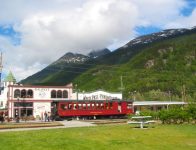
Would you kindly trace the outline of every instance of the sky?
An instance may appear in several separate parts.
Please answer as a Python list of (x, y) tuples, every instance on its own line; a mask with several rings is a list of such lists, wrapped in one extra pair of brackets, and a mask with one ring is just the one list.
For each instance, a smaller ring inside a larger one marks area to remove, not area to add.
[(27, 0), (0, 0), (0, 51), (3, 52), (3, 77), (11, 70), (18, 81), (31, 75), (42, 69), (68, 52), (79, 53), (86, 54), (93, 50), (101, 49), (106, 47), (112, 50), (122, 46), (132, 39), (139, 36), (171, 28), (190, 28), (196, 25), (196, 0)]

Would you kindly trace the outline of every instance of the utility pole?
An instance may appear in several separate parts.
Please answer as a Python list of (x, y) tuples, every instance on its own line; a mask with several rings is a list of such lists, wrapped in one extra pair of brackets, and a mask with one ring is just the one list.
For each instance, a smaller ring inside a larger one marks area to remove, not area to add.
[(78, 85), (76, 83), (75, 85), (76, 97), (77, 102), (78, 100)]
[(2, 64), (3, 59), (2, 56), (3, 58), (2, 53), (1, 51), (0, 58), (0, 95), (1, 93), (1, 78), (3, 65)]
[(171, 103), (171, 91), (169, 89), (169, 99)]
[(185, 102), (186, 100), (186, 88), (184, 84), (182, 86), (182, 101)]
[[(119, 88), (122, 93), (123, 96), (124, 85), (123, 87), (123, 76), (121, 74), (120, 79), (120, 86), (121, 84), (120, 88)], [(123, 100), (123, 97), (122, 98)]]

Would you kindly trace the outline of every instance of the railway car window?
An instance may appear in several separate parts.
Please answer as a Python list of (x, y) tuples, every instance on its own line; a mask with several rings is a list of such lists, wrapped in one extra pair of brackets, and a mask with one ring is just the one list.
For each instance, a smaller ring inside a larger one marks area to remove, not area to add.
[(72, 104), (68, 104), (68, 109), (72, 110), (70, 109), (72, 109)]
[(93, 104), (95, 103), (91, 104), (92, 109), (95, 109), (95, 104)]
[(27, 93), (25, 89), (24, 89), (22, 90), (21, 91), (21, 96), (22, 98), (26, 98)]
[(53, 90), (51, 92), (51, 98), (56, 98), (57, 97), (56, 92), (57, 91)]
[(77, 104), (73, 104), (73, 110), (76, 110), (77, 108)]
[(104, 105), (105, 104), (101, 103), (101, 109), (104, 109)]
[(131, 105), (127, 105), (127, 109), (132, 109), (132, 106)]
[(109, 109), (113, 109), (113, 104), (111, 103), (109, 103)]
[(108, 107), (108, 103), (105, 103), (105, 109), (110, 109)]
[(102, 104), (98, 103), (98, 109), (101, 109), (101, 105)]
[(103, 109), (106, 109), (105, 102), (103, 104)]
[(90, 110), (91, 109), (90, 104), (87, 104), (87, 109)]
[(57, 92), (57, 98), (62, 98), (62, 92), (63, 91), (59, 90)]
[(78, 109), (81, 110), (82, 108), (82, 104), (78, 104)]
[(78, 108), (78, 104), (75, 104), (75, 109), (78, 110), (79, 106)]
[(68, 98), (68, 93), (65, 89), (63, 92), (63, 98)]
[(86, 110), (87, 108), (86, 109), (86, 104), (83, 104), (83, 109)]
[(95, 104), (95, 109), (98, 109), (98, 104)]
[(14, 92), (14, 98), (16, 98), (20, 97), (20, 90), (18, 89), (17, 88)]
[(97, 109), (97, 104), (95, 102), (94, 108)]
[(66, 110), (67, 108), (68, 107), (64, 104), (61, 104), (61, 109)]

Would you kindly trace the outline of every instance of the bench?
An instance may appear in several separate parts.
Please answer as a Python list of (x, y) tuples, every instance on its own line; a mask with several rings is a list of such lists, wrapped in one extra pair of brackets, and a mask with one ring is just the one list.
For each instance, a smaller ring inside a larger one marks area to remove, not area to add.
[(129, 121), (126, 123), (131, 124), (139, 124), (141, 129), (142, 128), (144, 127), (144, 124), (149, 124), (157, 122), (153, 120), (146, 121), (148, 120), (145, 119), (150, 118), (152, 117), (150, 116), (134, 116), (136, 117), (132, 117), (132, 119), (137, 120), (139, 121)]

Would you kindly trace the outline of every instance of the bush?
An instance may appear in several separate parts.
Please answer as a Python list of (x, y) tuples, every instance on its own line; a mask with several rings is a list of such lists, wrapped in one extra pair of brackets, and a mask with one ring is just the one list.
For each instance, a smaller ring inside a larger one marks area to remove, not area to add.
[(162, 121), (163, 125), (165, 123), (169, 124), (172, 123), (177, 124), (186, 122), (195, 121), (196, 117), (196, 106), (195, 104), (193, 105), (187, 105), (189, 106), (184, 108), (182, 107), (176, 106), (171, 108), (167, 110), (161, 110), (158, 114), (158, 118)]
[(143, 116), (152, 116), (152, 119), (156, 119), (157, 121), (158, 117), (158, 112), (147, 110), (140, 112), (140, 115)]

